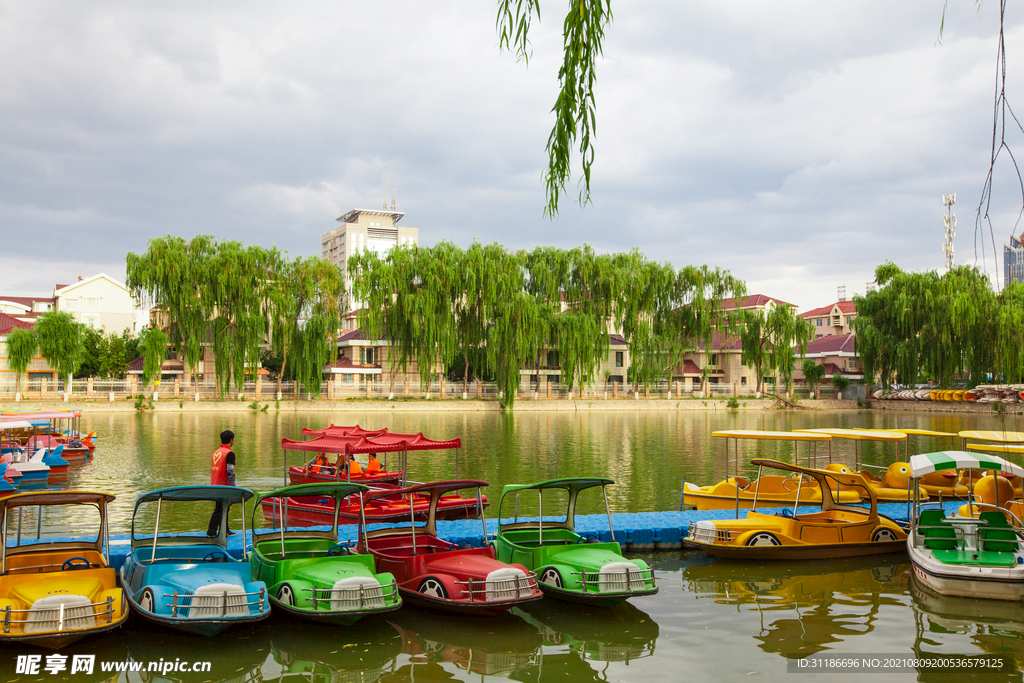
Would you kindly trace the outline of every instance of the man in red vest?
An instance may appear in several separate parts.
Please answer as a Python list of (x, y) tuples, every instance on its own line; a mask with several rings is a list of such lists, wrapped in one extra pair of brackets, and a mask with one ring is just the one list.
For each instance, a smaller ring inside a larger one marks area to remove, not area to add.
[[(233, 451), (234, 435), (232, 431), (224, 430), (220, 436), (222, 445), (213, 453), (211, 460), (211, 485), (230, 486), (235, 486), (235, 455)], [(223, 513), (223, 504), (218, 501), (211, 517), (208, 529), (207, 538), (214, 538), (218, 536)], [(232, 531), (228, 530), (228, 535), (233, 535)]]

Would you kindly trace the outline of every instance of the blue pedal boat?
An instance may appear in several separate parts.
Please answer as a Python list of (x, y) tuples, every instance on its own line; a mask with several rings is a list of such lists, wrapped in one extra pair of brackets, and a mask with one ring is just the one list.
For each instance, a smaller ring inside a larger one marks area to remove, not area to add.
[[(255, 495), (252, 490), (228, 486), (185, 486), (160, 489), (144, 494), (137, 499), (133, 516), (130, 551), (121, 570), (121, 582), (132, 610), (141, 617), (157, 624), (194, 634), (215, 635), (232, 626), (256, 622), (270, 615), (270, 606), (265, 583), (253, 580), (251, 566), (245, 552), (242, 560), (235, 559), (227, 553), (228, 521), (233, 504), (243, 504)], [(221, 507), (223, 514), (218, 536), (209, 539), (204, 531), (178, 534), (160, 533), (161, 514), (177, 520), (182, 511), (191, 512), (204, 500)], [(139, 536), (138, 532), (143, 520), (153, 507), (155, 511), (152, 536)], [(243, 509), (241, 532), (244, 541), (245, 530)]]

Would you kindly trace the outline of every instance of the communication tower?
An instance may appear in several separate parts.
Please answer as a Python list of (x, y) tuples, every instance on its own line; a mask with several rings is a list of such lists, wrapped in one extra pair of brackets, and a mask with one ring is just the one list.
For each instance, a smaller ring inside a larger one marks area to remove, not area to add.
[(943, 196), (943, 202), (947, 209), (947, 215), (943, 217), (943, 221), (945, 230), (945, 238), (943, 244), (943, 250), (945, 257), (945, 267), (947, 271), (951, 270), (953, 266), (954, 254), (954, 246), (953, 241), (955, 236), (956, 218), (951, 209), (956, 199), (955, 193)]

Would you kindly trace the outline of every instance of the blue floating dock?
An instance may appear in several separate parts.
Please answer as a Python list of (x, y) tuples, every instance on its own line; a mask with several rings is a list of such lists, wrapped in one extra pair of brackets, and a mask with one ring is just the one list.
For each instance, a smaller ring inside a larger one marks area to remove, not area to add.
[[(694, 521), (735, 519), (735, 510), (720, 510), (702, 511), (691, 510), (643, 513), (617, 513), (611, 515), (615, 533), (614, 540), (619, 542), (624, 550), (635, 552), (680, 549), (690, 525)], [(467, 543), (476, 547), (484, 546), (484, 540), (480, 520), (446, 520), (436, 522), (439, 537), (461, 544)], [(575, 518), (577, 534), (593, 534), (601, 541), (613, 541), (605, 515), (580, 515)], [(116, 568), (120, 568), (129, 549), (130, 541), (127, 535), (110, 537), (111, 564)], [(879, 504), (879, 513), (899, 521), (906, 521), (907, 504)], [(228, 552), (241, 559), (243, 546), (241, 534), (228, 538)], [(339, 526), (339, 541), (355, 540), (357, 532), (356, 525)], [(952, 501), (942, 504), (947, 515), (955, 515), (963, 501)], [(487, 531), (491, 539), (498, 530), (497, 519), (487, 518)], [(798, 508), (798, 514), (819, 511), (818, 505)], [(370, 524), (368, 530), (401, 526), (392, 524)], [(759, 508), (758, 512), (773, 514), (784, 508)], [(251, 544), (251, 531), (246, 531), (247, 542)], [(312, 527), (327, 531), (329, 527)], [(740, 510), (741, 516), (745, 516), (747, 510)], [(521, 521), (537, 521), (524, 517)]]

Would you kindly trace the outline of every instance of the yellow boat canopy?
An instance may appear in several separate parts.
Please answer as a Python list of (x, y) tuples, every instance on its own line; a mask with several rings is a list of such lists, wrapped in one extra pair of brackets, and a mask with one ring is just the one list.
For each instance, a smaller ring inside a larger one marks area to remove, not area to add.
[(816, 429), (799, 430), (797, 431), (819, 434), (826, 434), (834, 438), (848, 439), (863, 441), (900, 442), (907, 440), (907, 434), (903, 432), (898, 432), (894, 430), (865, 430), (836, 428), (834, 429), (828, 428)]
[(892, 431), (915, 436), (922, 436), (943, 437), (950, 438), (959, 436), (959, 433), (918, 429), (911, 429), (896, 428), (882, 431)]
[(1009, 445), (986, 443), (974, 443), (966, 445), (966, 449), (969, 451), (995, 452), (1008, 453), (1024, 453), (1024, 445)]
[(819, 442), (832, 440), (832, 436), (827, 434), (811, 434), (806, 431), (795, 431), (791, 432), (773, 431), (747, 430), (724, 430), (711, 433), (713, 437), (743, 439), (766, 440), (807, 441), (815, 441)]
[(1024, 444), (1024, 433), (1018, 432), (996, 431), (960, 431), (959, 436), (963, 439), (971, 439), (989, 442), (1011, 444)]

